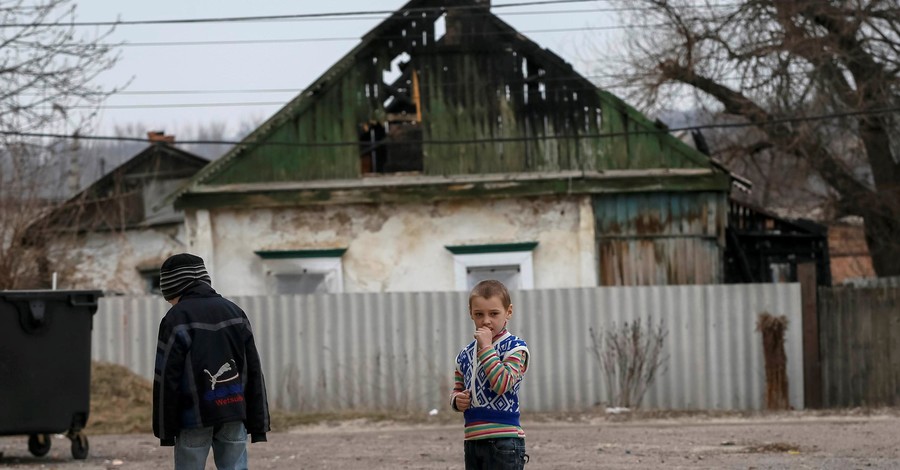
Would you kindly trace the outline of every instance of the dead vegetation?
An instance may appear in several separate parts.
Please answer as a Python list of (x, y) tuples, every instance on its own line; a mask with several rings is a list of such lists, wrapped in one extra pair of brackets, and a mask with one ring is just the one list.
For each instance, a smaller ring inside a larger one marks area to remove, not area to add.
[(85, 431), (90, 434), (106, 434), (151, 433), (152, 384), (123, 366), (112, 364), (94, 362), (91, 368), (91, 404), (89, 421)]
[(766, 379), (766, 407), (770, 410), (790, 409), (787, 370), (787, 359), (784, 345), (785, 333), (789, 323), (785, 316), (775, 316), (765, 312), (759, 315), (757, 329), (762, 334)]
[(631, 409), (640, 407), (645, 394), (656, 378), (657, 373), (661, 371), (667, 359), (662, 351), (668, 332), (661, 321), (655, 324), (651, 315), (646, 318), (646, 326), (639, 320), (624, 323), (621, 327), (613, 326), (604, 332), (588, 328), (591, 339), (591, 350), (605, 375), (608, 398), (611, 406)]

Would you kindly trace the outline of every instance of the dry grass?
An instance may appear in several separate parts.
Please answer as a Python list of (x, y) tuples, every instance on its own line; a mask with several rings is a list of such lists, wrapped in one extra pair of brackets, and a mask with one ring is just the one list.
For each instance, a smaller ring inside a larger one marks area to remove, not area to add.
[(93, 362), (91, 373), (91, 401), (89, 423), (85, 430), (89, 434), (151, 433), (152, 396), (152, 383), (135, 374), (123, 366), (106, 363)]

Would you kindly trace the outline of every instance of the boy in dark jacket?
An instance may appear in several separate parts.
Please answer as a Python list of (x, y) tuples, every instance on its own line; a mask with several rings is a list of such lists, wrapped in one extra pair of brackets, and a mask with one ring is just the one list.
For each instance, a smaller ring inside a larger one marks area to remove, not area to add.
[(265, 442), (270, 425), (265, 385), (259, 357), (248, 318), (238, 306), (216, 293), (201, 258), (184, 252), (164, 261), (160, 271), (160, 284), (163, 295), (173, 306), (160, 322), (153, 392), (153, 430), (163, 446), (175, 446), (174, 458), (176, 470), (203, 469), (211, 446), (217, 469), (247, 469), (247, 433), (251, 435), (251, 442)]

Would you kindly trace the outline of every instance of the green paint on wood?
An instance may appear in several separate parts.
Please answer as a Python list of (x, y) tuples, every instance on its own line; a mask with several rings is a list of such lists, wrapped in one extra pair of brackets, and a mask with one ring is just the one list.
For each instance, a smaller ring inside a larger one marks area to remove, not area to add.
[(338, 249), (319, 249), (297, 250), (266, 250), (254, 251), (254, 253), (263, 259), (285, 259), (308, 258), (340, 258), (346, 252), (347, 248), (342, 248)]
[(512, 252), (533, 251), (539, 242), (524, 242), (522, 243), (492, 244), (445, 246), (447, 250), (456, 255), (497, 253), (506, 252)]
[[(402, 31), (428, 29), (421, 24), (411, 25), (413, 18), (393, 17), (378, 27), (365, 40), (289, 104), (222, 159), (211, 164), (194, 180), (194, 187), (254, 183), (352, 179), (361, 177), (359, 127), (370, 120), (384, 121), (386, 93), (381, 74), (400, 51), (408, 52), (411, 58), (406, 67), (415, 69), (419, 75), (422, 109), (423, 175), (439, 175), (632, 169), (689, 168), (712, 168), (707, 158), (678, 139), (659, 130), (653, 122), (609, 92), (588, 89), (592, 85), (558, 57), (510, 31), (506, 24), (489, 15), (480, 24), (465, 26), (484, 29), (496, 40), (463, 42), (415, 43), (400, 39)], [(685, 184), (682, 189), (702, 189), (698, 187)], [(287, 145), (265, 145), (276, 141)]]

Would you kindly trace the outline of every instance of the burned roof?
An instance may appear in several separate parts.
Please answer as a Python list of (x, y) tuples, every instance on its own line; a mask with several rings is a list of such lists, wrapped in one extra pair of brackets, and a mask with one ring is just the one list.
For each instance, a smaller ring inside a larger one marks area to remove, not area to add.
[(229, 192), (244, 185), (277, 184), (308, 181), (344, 181), (382, 174), (436, 176), (533, 173), (702, 169), (725, 175), (704, 155), (670, 135), (664, 125), (649, 120), (617, 97), (596, 87), (559, 56), (533, 42), (490, 12), (489, 3), (475, 0), (412, 0), (362, 37), (359, 44), (228, 153), (196, 175), (189, 186), (174, 196), (182, 206), (197, 192)]

